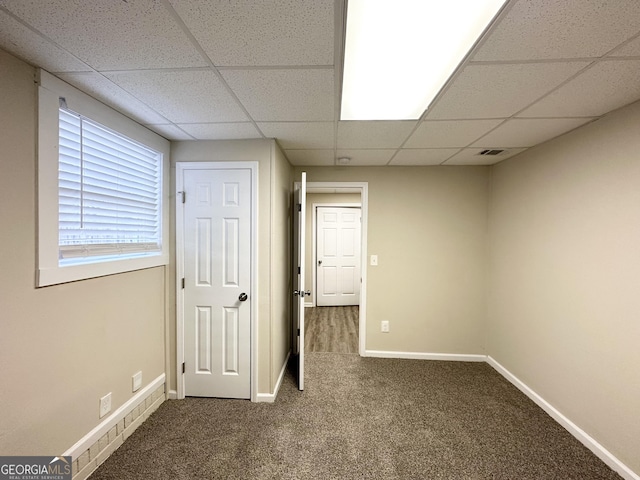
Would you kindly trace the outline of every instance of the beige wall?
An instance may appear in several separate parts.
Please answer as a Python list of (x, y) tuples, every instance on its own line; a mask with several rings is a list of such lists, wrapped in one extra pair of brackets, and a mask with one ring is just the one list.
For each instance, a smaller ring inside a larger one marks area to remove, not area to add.
[(271, 394), (278, 379), (287, 356), (291, 349), (291, 312), (293, 296), (291, 255), (292, 225), (292, 203), (293, 169), (277, 144), (273, 141), (272, 146), (273, 169), (272, 182), (272, 202), (271, 206), (272, 218), (272, 229), (271, 236), (273, 244), (271, 260), (271, 278), (270, 285), (271, 289), (272, 349), (270, 392)]
[(636, 472), (640, 472), (638, 441), (640, 437), (640, 320), (640, 134), (640, 102), (496, 166), (493, 171), (493, 190), (491, 202), (490, 278), (491, 284), (487, 338), (489, 354)]
[(0, 208), (0, 317), (0, 381), (1, 385), (0, 404), (2, 423), (0, 430), (0, 455), (61, 454), (99, 424), (99, 398), (112, 391), (112, 412), (131, 398), (132, 374), (142, 370), (144, 386), (164, 372), (164, 326), (165, 304), (164, 267), (35, 289), (36, 253), (36, 91), (33, 68), (0, 50), (0, 189), (2, 201)]
[[(379, 255), (379, 267), (368, 267), (366, 350), (401, 352), (484, 354), (483, 338), (486, 294), (485, 274), (487, 220), (487, 206), (489, 191), (489, 167), (295, 167), (296, 179), (301, 171), (307, 171), (307, 181), (336, 181), (369, 182), (368, 253)], [(381, 320), (390, 320), (390, 333), (380, 333)]]
[[(361, 202), (360, 193), (308, 193), (306, 197), (306, 214), (305, 237), (306, 248), (305, 269), (305, 288), (312, 291), (313, 279), (313, 269), (314, 265), (313, 250), (313, 226), (312, 222), (313, 208), (313, 204), (322, 203), (346, 203), (355, 204)], [(313, 292), (312, 299), (315, 299), (315, 292)]]
[[(277, 266), (272, 265), (282, 257), (284, 216), (289, 214), (284, 203), (285, 192), (291, 192), (290, 172), (291, 168), (284, 158), (273, 140), (255, 139), (257, 140), (219, 141), (192, 141), (172, 142), (171, 153), (172, 171), (172, 185), (175, 185), (175, 162), (236, 161), (258, 161), (258, 326), (258, 393), (272, 393), (275, 379), (273, 372), (279, 371), (283, 364), (277, 365), (278, 357), (282, 357), (283, 341), (279, 337), (282, 324), (283, 305), (281, 299), (282, 284), (286, 282)], [(175, 317), (172, 317), (169, 329), (171, 333), (171, 372), (175, 371), (176, 360), (175, 343)], [(173, 201), (172, 222), (172, 243), (175, 243), (175, 201)], [(175, 389), (175, 375), (171, 376), (171, 388)]]

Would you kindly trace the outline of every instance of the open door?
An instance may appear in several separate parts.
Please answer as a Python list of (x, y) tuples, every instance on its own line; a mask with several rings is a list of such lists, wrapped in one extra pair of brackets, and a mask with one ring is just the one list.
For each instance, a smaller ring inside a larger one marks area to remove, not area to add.
[(296, 288), (293, 293), (294, 297), (293, 308), (293, 337), (294, 352), (297, 356), (298, 389), (302, 391), (304, 388), (304, 312), (305, 296), (310, 295), (310, 292), (305, 291), (305, 227), (306, 205), (306, 172), (302, 172), (300, 183), (296, 182), (294, 186), (294, 227), (293, 231), (294, 235), (294, 260), (292, 263), (294, 269), (293, 278), (297, 278), (297, 282), (294, 282)]

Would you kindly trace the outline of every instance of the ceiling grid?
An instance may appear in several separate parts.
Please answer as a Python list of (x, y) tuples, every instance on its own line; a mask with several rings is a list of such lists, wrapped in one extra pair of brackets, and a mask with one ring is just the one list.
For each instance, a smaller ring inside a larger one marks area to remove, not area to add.
[[(275, 138), (293, 165), (337, 165), (336, 158), (348, 156), (353, 166), (446, 165), (489, 165), (509, 158), (640, 99), (640, 11), (635, 0), (510, 0), (419, 120), (385, 121), (339, 121), (340, 113), (346, 0), (236, 0), (229, 2), (202, 0), (132, 0), (98, 4), (65, 0), (0, 0), (0, 47), (36, 66), (41, 67), (171, 140)], [(506, 150), (502, 155), (478, 156), (483, 149)], [(380, 68), (393, 68), (381, 57)]]

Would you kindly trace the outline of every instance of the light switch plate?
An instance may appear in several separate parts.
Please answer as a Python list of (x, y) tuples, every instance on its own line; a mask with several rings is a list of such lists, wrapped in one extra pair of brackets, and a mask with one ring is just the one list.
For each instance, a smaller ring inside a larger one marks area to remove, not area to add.
[(371, 255), (370, 258), (370, 265), (373, 266), (377, 266), (378, 264), (378, 256), (376, 255)]

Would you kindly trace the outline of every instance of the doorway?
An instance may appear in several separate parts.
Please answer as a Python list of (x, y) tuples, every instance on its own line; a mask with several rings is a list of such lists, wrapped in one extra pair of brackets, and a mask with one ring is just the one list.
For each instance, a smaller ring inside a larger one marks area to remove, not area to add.
[(252, 399), (256, 396), (255, 367), (256, 356), (255, 330), (257, 310), (257, 273), (256, 268), (257, 244), (255, 240), (257, 216), (257, 162), (177, 162), (176, 167), (176, 248), (177, 318), (176, 345), (178, 398), (193, 396)]
[[(306, 247), (307, 251), (307, 285), (311, 286), (311, 296), (307, 298), (306, 309), (310, 320), (305, 326), (310, 336), (306, 343), (312, 351), (333, 350), (345, 353), (357, 353), (363, 356), (365, 349), (366, 327), (366, 280), (368, 193), (368, 184), (364, 182), (307, 182), (306, 197), (308, 206)], [(360, 215), (359, 249), (358, 256), (360, 270), (358, 275), (359, 297), (355, 305), (318, 307), (318, 260), (317, 251), (318, 247), (317, 236), (317, 207), (335, 207), (358, 208)], [(334, 324), (328, 333), (322, 322), (337, 322), (340, 318), (340, 325)], [(314, 339), (317, 334), (321, 336)]]

